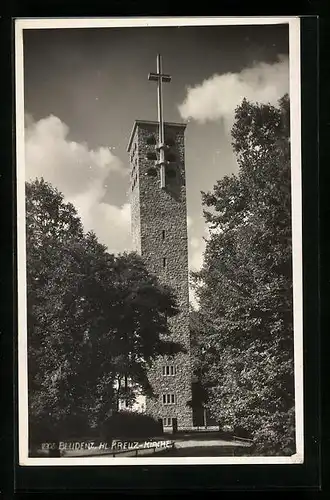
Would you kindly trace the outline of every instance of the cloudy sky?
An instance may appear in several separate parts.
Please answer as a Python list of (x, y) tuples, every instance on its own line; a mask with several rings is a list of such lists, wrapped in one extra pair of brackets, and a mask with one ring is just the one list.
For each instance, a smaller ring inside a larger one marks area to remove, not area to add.
[(164, 108), (165, 120), (178, 122), (187, 121), (186, 138), (186, 169), (188, 212), (189, 258), (190, 269), (198, 269), (202, 262), (203, 238), (207, 236), (203, 218), (200, 191), (211, 190), (216, 181), (225, 175), (236, 171), (237, 167), (231, 147), (230, 131), (235, 107), (246, 97), (253, 101), (275, 103), (289, 89), (288, 38), (288, 25), (144, 28), (42, 29), (24, 31), (24, 100), (26, 120), (25, 136), (26, 180), (42, 176), (60, 190), (78, 209), (86, 230), (93, 230), (112, 253), (130, 250), (129, 164), (126, 149), (133, 123), (135, 119), (157, 120), (156, 93), (155, 84), (147, 80), (148, 72), (156, 70), (156, 56), (159, 52), (163, 57), (163, 70), (172, 75), (172, 82), (164, 86)]

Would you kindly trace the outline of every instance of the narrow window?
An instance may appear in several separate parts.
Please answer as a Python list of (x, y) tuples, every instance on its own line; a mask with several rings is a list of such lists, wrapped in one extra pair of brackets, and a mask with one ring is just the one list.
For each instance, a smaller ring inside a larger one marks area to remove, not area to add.
[(147, 151), (146, 158), (146, 159), (152, 161), (152, 160), (155, 161), (157, 160), (157, 156), (155, 152), (150, 152), (152, 151), (148, 152)]
[(174, 404), (175, 404), (175, 394), (163, 394), (162, 397), (163, 404), (167, 405)]
[(167, 366), (163, 366), (162, 369), (163, 376), (172, 376), (176, 374), (176, 369), (174, 365), (165, 365)]
[(165, 230), (162, 230), (162, 240), (165, 240)]
[(166, 144), (170, 147), (173, 147), (175, 144), (175, 139), (172, 137), (166, 137), (165, 140)]
[(148, 137), (147, 136), (146, 143), (149, 145), (154, 145), (156, 144), (156, 140), (155, 136), (152, 135)]
[(163, 268), (167, 268), (166, 267), (167, 262), (166, 257), (163, 257)]

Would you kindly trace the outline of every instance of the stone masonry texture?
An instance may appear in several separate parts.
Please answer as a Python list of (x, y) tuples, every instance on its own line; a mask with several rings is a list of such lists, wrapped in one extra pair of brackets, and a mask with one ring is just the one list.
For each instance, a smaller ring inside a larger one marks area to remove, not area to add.
[[(165, 124), (165, 141), (171, 145), (167, 153), (168, 157), (171, 161), (165, 168), (166, 174), (166, 188), (161, 190), (159, 167), (155, 165), (156, 148), (152, 138), (158, 144), (158, 123), (140, 121), (135, 124), (129, 148), (131, 167), (131, 207), (132, 237), (134, 248), (143, 258), (149, 270), (175, 291), (180, 311), (178, 315), (168, 320), (172, 338), (184, 345), (188, 353), (181, 353), (171, 357), (158, 357), (149, 372), (149, 380), (157, 395), (156, 399), (146, 398), (146, 412), (157, 418), (177, 418), (179, 428), (188, 428), (192, 426), (192, 410), (186, 403), (191, 400), (191, 372), (189, 322), (188, 253), (184, 142), (185, 124)], [(175, 375), (163, 376), (163, 368), (167, 365), (175, 365)], [(164, 404), (162, 394), (175, 394), (175, 404)]]

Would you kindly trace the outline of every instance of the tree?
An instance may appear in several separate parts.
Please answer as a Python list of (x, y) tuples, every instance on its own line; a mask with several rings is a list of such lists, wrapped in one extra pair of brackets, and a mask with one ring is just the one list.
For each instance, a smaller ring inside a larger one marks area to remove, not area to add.
[(212, 192), (202, 193), (205, 218), (210, 227), (211, 235), (206, 245), (205, 258), (202, 270), (194, 275), (200, 304), (199, 315), (204, 326), (199, 341), (205, 351), (203, 383), (208, 389), (208, 405), (212, 415), (223, 425), (228, 425), (235, 429), (242, 429), (252, 437), (261, 453), (294, 454), (294, 402), (292, 290), (291, 203), (289, 116), (289, 99), (286, 94), (279, 102), (278, 107), (262, 104), (252, 104), (245, 99), (236, 110), (232, 136), (239, 169), (238, 174), (224, 177), (214, 187)]
[(65, 203), (63, 195), (42, 179), (26, 184), (26, 229), (27, 279), (29, 414), (32, 432), (47, 423), (49, 441), (49, 428), (61, 430), (62, 435), (75, 429), (79, 432), (79, 423), (84, 427), (100, 425), (116, 408), (118, 394), (114, 381), (129, 377), (147, 393), (153, 395), (147, 376), (147, 369), (157, 355), (177, 352), (182, 348), (168, 339), (168, 330), (165, 318), (177, 314), (176, 300), (171, 290), (158, 282), (157, 278), (149, 273), (138, 255), (125, 253), (117, 256), (109, 254), (93, 233), (85, 233), (76, 211), (70, 203)]

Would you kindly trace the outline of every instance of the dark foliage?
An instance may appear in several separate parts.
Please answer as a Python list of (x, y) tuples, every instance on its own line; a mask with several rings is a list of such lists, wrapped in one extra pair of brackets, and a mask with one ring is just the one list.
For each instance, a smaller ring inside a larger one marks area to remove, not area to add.
[(116, 438), (128, 439), (129, 438), (152, 438), (161, 436), (163, 432), (161, 424), (150, 415), (128, 411), (121, 411), (112, 415), (102, 426), (102, 435), (109, 441)]
[(289, 98), (285, 95), (277, 106), (253, 104), (245, 100), (236, 110), (235, 123), (232, 130), (233, 144), (239, 167), (238, 175), (228, 176), (217, 182), (212, 192), (203, 193), (204, 215), (211, 229), (211, 235), (206, 245), (204, 264), (200, 273), (194, 274), (200, 304), (197, 341), (199, 351), (198, 369), (202, 383), (207, 392), (207, 405), (213, 417), (222, 425), (254, 438), (256, 453), (271, 454), (291, 454), (295, 452), (294, 374), (293, 359), (293, 326), (291, 206), (289, 115)]
[(179, 351), (182, 347), (167, 340), (168, 328), (164, 318), (177, 314), (176, 300), (171, 290), (160, 284), (155, 276), (150, 274), (137, 254), (110, 255), (93, 233), (84, 233), (80, 220), (73, 206), (65, 202), (61, 193), (42, 179), (26, 184), (27, 300), (29, 417), (32, 434), (46, 428), (48, 435), (58, 434), (60, 428), (63, 435), (73, 429), (94, 429), (118, 408), (118, 399), (126, 389), (119, 383), (120, 391), (115, 389), (115, 383), (128, 377), (147, 394), (153, 394), (147, 378), (147, 370), (153, 359), (160, 354)]

